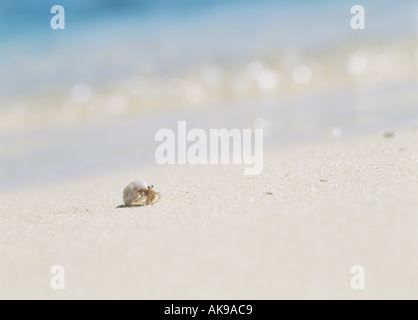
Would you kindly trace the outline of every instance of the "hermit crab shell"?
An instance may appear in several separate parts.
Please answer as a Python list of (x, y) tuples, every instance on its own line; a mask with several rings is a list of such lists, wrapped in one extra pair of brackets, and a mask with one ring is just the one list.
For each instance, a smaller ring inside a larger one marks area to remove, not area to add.
[(146, 182), (142, 180), (134, 180), (126, 186), (123, 192), (123, 200), (126, 206), (129, 206), (141, 196), (138, 192), (139, 190), (144, 189), (146, 190), (148, 188)]

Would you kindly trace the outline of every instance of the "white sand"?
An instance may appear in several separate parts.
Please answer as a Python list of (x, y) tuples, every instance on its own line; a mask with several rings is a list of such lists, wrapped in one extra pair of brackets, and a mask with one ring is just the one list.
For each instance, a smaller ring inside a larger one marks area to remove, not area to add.
[[(159, 166), (112, 174), (102, 177), (68, 182), (41, 188), (34, 188), (0, 195), (0, 298), (58, 299), (71, 298), (208, 299), (351, 298), (418, 298), (418, 129), (410, 128), (388, 139), (379, 134), (265, 151), (264, 174), (254, 177), (245, 176), (241, 166)], [(144, 179), (163, 195), (161, 201), (152, 206), (127, 208), (119, 207), (122, 203), (122, 190), (130, 181), (139, 178)], [(353, 290), (350, 286), (352, 275), (349, 271), (354, 264), (365, 267), (365, 290)], [(65, 290), (53, 290), (50, 285), (52, 265), (62, 265), (65, 271)]]

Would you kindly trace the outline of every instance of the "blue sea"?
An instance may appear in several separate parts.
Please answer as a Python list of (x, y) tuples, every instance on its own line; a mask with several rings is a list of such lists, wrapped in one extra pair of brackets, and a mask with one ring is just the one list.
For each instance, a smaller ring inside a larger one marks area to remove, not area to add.
[[(35, 186), (76, 177), (99, 174), (154, 163), (155, 133), (160, 128), (175, 128), (178, 120), (187, 120), (191, 128), (247, 128), (263, 124), (265, 131), (265, 146), (269, 146), (391, 129), (418, 123), (418, 1), (385, 1), (367, 0), (360, 2), (365, 10), (365, 29), (355, 30), (351, 27), (353, 1), (221, 0), (65, 0), (59, 1), (1, 0), (0, 9), (0, 191), (26, 186)], [(51, 29), (51, 7), (61, 5), (65, 11), (65, 29)]]

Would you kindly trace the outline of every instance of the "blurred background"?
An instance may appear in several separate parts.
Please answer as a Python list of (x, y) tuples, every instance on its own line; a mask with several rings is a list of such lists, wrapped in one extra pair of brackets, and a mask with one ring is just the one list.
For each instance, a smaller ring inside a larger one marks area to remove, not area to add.
[[(418, 1), (365, 0), (357, 3), (350, 1), (230, 0), (64, 0), (60, 1), (2, 0), (0, 4), (0, 191), (130, 168), (143, 164), (154, 164), (155, 132), (162, 128), (176, 129), (178, 120), (187, 120), (189, 128), (265, 128), (265, 147), (383, 130), (391, 130), (418, 122), (418, 46)], [(51, 7), (58, 4), (65, 8), (65, 30), (53, 30), (50, 25)], [(351, 7), (358, 4), (365, 8), (365, 30), (353, 30), (349, 24), (352, 18)]]

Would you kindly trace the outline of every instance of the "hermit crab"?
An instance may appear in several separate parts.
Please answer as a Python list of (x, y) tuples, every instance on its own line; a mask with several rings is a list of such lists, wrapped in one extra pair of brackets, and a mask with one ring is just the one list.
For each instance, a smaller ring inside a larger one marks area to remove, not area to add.
[(159, 192), (155, 192), (152, 185), (148, 186), (143, 180), (134, 180), (126, 186), (123, 192), (123, 201), (127, 207), (135, 205), (147, 205), (152, 204), (160, 200), (161, 196), (160, 196)]

